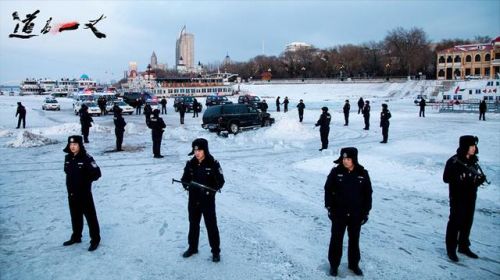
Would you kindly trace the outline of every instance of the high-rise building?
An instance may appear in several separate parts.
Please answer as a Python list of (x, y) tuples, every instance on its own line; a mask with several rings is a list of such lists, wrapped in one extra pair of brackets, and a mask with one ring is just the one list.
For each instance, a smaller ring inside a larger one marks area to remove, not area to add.
[(177, 40), (176, 41), (176, 60), (175, 64), (178, 71), (194, 71), (194, 35), (186, 32), (186, 26), (184, 26), (181, 31)]
[(138, 72), (137, 71), (137, 62), (135, 62), (131, 61), (130, 63), (129, 61), (129, 72), (134, 71)]

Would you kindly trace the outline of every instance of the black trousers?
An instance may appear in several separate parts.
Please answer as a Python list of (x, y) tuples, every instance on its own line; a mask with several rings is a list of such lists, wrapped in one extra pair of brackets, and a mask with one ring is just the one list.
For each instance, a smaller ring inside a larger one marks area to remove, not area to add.
[(425, 109), (420, 109), (419, 113), (419, 117), (425, 117)]
[(277, 112), (280, 112), (280, 105), (276, 105), (277, 109)]
[(210, 247), (213, 254), (220, 254), (220, 240), (219, 231), (217, 226), (217, 222), (215, 204), (215, 198), (202, 202), (203, 203), (189, 201), (188, 209), (189, 215), (189, 224), (190, 222), (188, 238), (189, 248), (198, 250), (201, 217), (203, 216), (208, 235)]
[(365, 127), (364, 129), (369, 130), (370, 122), (370, 117), (371, 116), (367, 115), (362, 116), (364, 117), (364, 121)]
[(299, 112), (299, 122), (302, 122), (303, 120), (303, 112)]
[(288, 110), (288, 105), (284, 105), (284, 112), (286, 113)]
[(358, 107), (358, 114), (360, 114), (362, 110), (362, 107)]
[(184, 124), (184, 114), (180, 114), (180, 124)]
[(485, 112), (480, 112), (479, 116), (479, 120), (481, 120), (481, 117), (484, 122), (485, 120)]
[(337, 268), (340, 264), (342, 256), (343, 244), (343, 240), (346, 228), (348, 233), (348, 263), (349, 267), (354, 267), (358, 266), (360, 259), (359, 236), (360, 238), (361, 221), (358, 219), (340, 218), (334, 217), (332, 222), (331, 235), (328, 257), (331, 268)]
[(89, 134), (89, 131), (90, 127), (88, 126), (82, 126), (81, 131), (82, 129), (82, 133), (84, 140), (84, 142), (87, 143), (89, 142), (88, 138)]
[(328, 142), (329, 130), (331, 129), (327, 128), (320, 128), (320, 136), (322, 144), (322, 149), (326, 149), (328, 148), (329, 140)]
[(136, 109), (136, 115), (140, 115), (141, 113), (141, 108), (142, 110), (141, 106), (137, 106)]
[(387, 142), (388, 140), (388, 135), (389, 127), (388, 125), (386, 126), (382, 126), (382, 130), (383, 142)]
[(164, 107), (162, 104), (162, 109), (161, 114), (167, 114), (166, 104)]
[(25, 120), (25, 116), (21, 116), (21, 114), (18, 118), (18, 121), (17, 128), (21, 128), (20, 127), (21, 122), (22, 120), (23, 128), (25, 128), (26, 121)]
[(122, 149), (122, 145), (124, 132), (123, 130), (119, 130), (115, 129), (116, 141), (116, 148), (117, 150), (121, 150)]
[(470, 244), (469, 238), (474, 218), (475, 204), (476, 196), (471, 198), (463, 199), (450, 199), (450, 214), (446, 232), (446, 247), (448, 253), (452, 253), (456, 252), (457, 244), (459, 249), (464, 249), (469, 248)]
[(198, 112), (196, 108), (193, 108), (193, 117), (198, 117)]
[(161, 155), (161, 144), (163, 131), (153, 131), (152, 134), (153, 148), (153, 152), (154, 156), (157, 156)]
[(344, 113), (345, 125), (347, 126), (349, 122), (349, 113)]
[(93, 194), (89, 193), (88, 194), (76, 196), (70, 194), (68, 198), (73, 232), (71, 239), (74, 240), (80, 240), (82, 236), (83, 226), (83, 217), (85, 216), (89, 229), (89, 233), (92, 243), (100, 242), (100, 230), (92, 195)]

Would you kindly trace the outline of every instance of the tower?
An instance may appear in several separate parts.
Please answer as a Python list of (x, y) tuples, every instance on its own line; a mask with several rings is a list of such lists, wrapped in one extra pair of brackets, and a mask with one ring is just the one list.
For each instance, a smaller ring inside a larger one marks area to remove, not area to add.
[(188, 71), (193, 71), (194, 67), (194, 35), (186, 32), (186, 25), (181, 30), (181, 31), (177, 40), (176, 41), (176, 62), (175, 60), (176, 67), (179, 71), (179, 66), (184, 67)]

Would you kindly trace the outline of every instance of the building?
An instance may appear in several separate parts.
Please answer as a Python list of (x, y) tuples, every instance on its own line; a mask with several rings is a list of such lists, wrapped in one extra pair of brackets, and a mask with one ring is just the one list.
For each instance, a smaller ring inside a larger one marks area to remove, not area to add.
[(295, 52), (302, 49), (308, 49), (312, 48), (312, 45), (302, 42), (293, 42), (286, 45), (285, 52)]
[(137, 71), (137, 62), (132, 61), (130, 62), (129, 63), (129, 73), (132, 71)]
[(181, 31), (177, 40), (176, 41), (176, 63), (175, 61), (176, 69), (180, 72), (194, 72), (194, 35), (186, 32), (186, 26), (184, 26)]
[(491, 42), (484, 44), (476, 44), (453, 46), (455, 47), (439, 51), (437, 54), (436, 78), (442, 80), (465, 79), (489, 79), (500, 78), (500, 37), (498, 37)]
[(152, 69), (156, 69), (158, 65), (157, 57), (154, 51), (153, 52), (151, 56), (150, 63)]

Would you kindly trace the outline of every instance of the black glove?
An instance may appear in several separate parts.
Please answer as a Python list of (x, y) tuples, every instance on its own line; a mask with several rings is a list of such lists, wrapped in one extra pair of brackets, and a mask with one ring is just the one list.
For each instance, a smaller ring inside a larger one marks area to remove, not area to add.
[(363, 217), (361, 221), (361, 225), (364, 225), (368, 220), (368, 215), (367, 215)]
[(183, 188), (187, 191), (189, 190), (189, 185), (185, 184), (182, 184)]
[(477, 176), (475, 182), (476, 180), (476, 185), (479, 186), (483, 184), (485, 182), (486, 178), (485, 176)]

